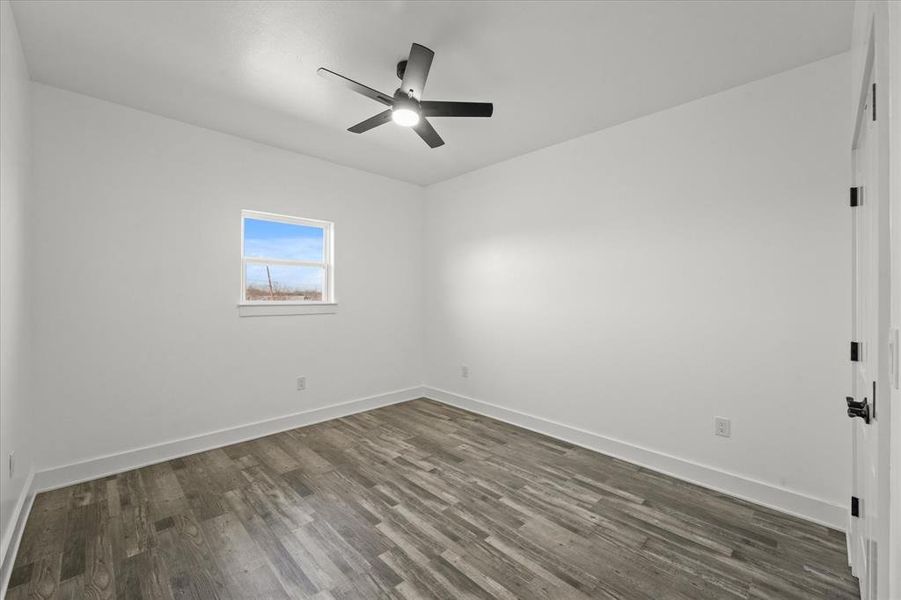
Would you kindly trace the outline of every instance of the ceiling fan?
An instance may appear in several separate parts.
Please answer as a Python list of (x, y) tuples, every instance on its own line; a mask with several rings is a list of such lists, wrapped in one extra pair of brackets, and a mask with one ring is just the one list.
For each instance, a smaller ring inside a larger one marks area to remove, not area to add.
[(317, 72), (324, 77), (342, 84), (354, 91), (390, 108), (349, 128), (349, 132), (362, 133), (392, 120), (399, 125), (412, 128), (432, 149), (445, 144), (443, 140), (425, 117), (491, 117), (493, 112), (493, 104), (478, 102), (432, 101), (422, 100), (422, 94), (434, 55), (433, 51), (419, 44), (413, 43), (407, 60), (400, 61), (397, 65), (397, 77), (403, 81), (392, 97), (324, 68), (319, 68)]

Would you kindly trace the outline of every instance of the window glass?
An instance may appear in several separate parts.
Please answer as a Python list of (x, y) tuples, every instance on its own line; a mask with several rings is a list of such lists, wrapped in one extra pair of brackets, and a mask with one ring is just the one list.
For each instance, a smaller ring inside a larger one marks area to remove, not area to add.
[(297, 260), (323, 262), (324, 258), (324, 228), (250, 218), (245, 218), (244, 225), (244, 256), (292, 260)]
[(242, 211), (243, 226), (241, 278), (241, 303), (283, 303), (334, 302), (333, 289), (332, 238), (333, 226), (330, 222), (249, 211)]
[(250, 301), (322, 301), (322, 297), (324, 278), (324, 269), (320, 267), (274, 264), (247, 263), (245, 277), (245, 298)]

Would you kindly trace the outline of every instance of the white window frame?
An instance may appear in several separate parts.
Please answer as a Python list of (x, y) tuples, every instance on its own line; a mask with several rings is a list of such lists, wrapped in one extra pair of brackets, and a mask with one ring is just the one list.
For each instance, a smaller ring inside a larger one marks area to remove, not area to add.
[[(334, 249), (334, 222), (311, 219), (251, 210), (241, 210), (241, 264), (239, 307), (243, 308), (264, 307), (289, 307), (326, 308), (335, 306)], [(259, 257), (249, 257), (245, 255), (245, 222), (248, 218), (252, 219), (318, 228), (323, 230), (323, 261), (288, 260)], [(246, 270), (248, 264), (270, 264), (319, 267), (324, 269), (322, 300), (312, 301), (246, 300)], [(335, 311), (321, 310), (294, 312), (281, 310), (261, 312), (248, 311), (242, 312), (242, 316), (258, 316), (274, 314), (315, 314)]]

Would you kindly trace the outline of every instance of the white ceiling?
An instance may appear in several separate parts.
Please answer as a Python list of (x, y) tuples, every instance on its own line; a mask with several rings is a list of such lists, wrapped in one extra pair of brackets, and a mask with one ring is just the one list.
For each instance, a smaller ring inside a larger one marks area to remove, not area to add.
[[(421, 2), (77, 1), (52, 2), (19, 0), (12, 4), (33, 80), (403, 180), (425, 185), (847, 50), (850, 44), (851, 2), (831, 1), (483, 2)], [(381, 111), (383, 106), (318, 77), (315, 70), (322, 65), (391, 95), (397, 86), (395, 66), (415, 40), (436, 52), (424, 99), (493, 101), (496, 109), (492, 119), (433, 119), (447, 145), (431, 150), (412, 132), (390, 124), (357, 136), (345, 128)]]

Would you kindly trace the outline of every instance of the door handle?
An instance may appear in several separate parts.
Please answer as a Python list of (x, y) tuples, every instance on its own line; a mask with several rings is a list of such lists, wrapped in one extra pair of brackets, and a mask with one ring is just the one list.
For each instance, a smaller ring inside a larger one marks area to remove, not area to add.
[(866, 397), (860, 402), (855, 401), (853, 397), (846, 397), (847, 409), (847, 414), (850, 418), (854, 418), (858, 417), (863, 419), (868, 425), (870, 422), (870, 406)]

